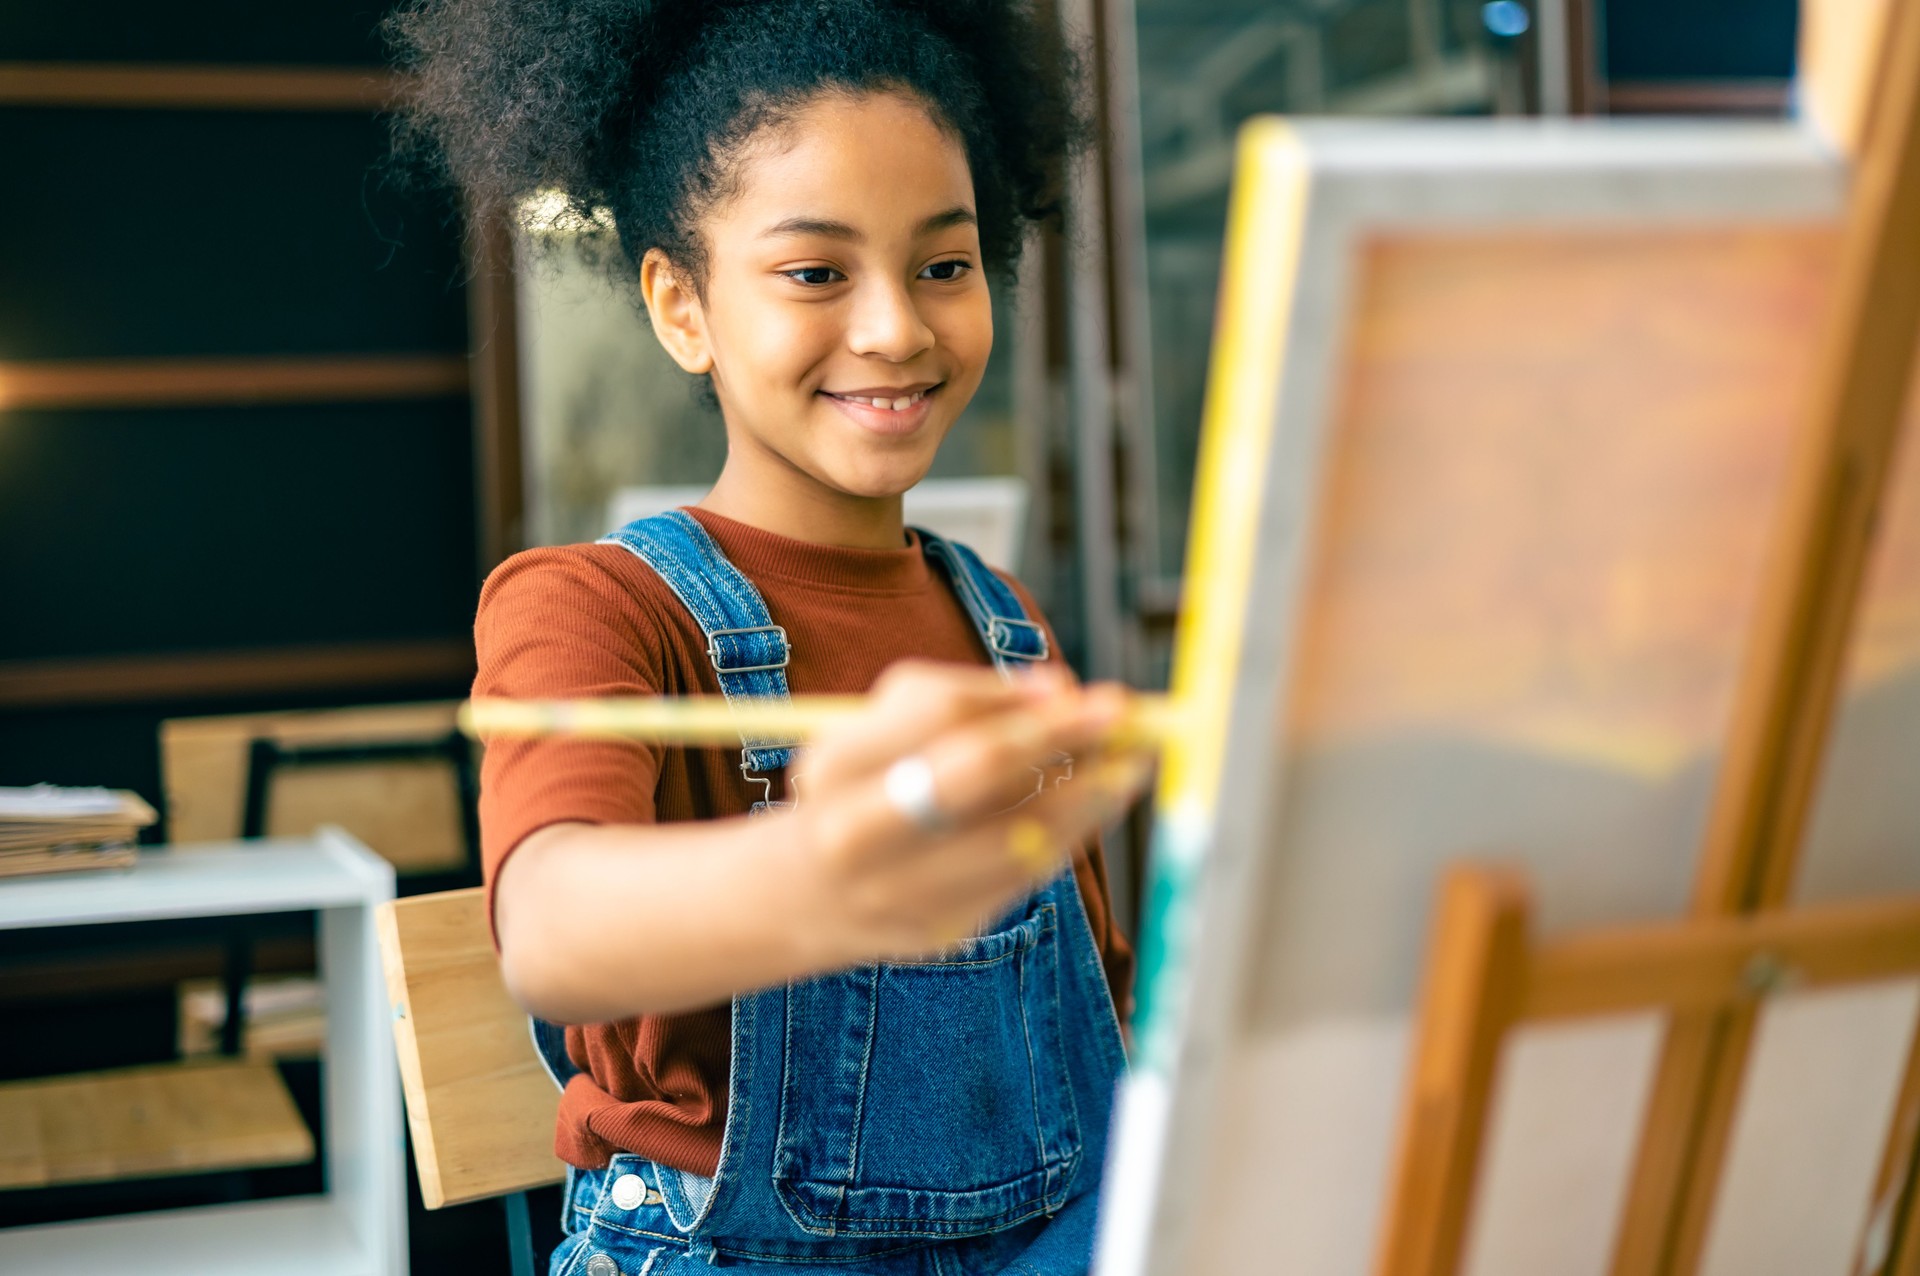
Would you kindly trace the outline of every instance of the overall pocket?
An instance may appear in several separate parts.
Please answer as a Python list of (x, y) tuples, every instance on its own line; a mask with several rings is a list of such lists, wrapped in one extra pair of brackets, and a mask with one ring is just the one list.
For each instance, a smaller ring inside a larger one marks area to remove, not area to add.
[(1062, 1041), (1057, 907), (1045, 896), (1012, 926), (962, 943), (933, 962), (880, 964), (801, 983), (788, 990), (781, 1099), (773, 1171), (775, 1191), (799, 1228), (820, 1235), (959, 1237), (984, 1234), (1059, 1208), (1065, 1201), (1082, 1149)]

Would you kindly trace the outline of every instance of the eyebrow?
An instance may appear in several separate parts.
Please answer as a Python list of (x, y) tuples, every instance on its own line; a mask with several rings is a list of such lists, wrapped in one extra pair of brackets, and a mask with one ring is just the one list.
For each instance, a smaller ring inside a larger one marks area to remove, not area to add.
[[(865, 241), (865, 234), (849, 224), (831, 219), (802, 216), (795, 216), (784, 220), (762, 232), (760, 238), (807, 237), (821, 237), (857, 243)], [(915, 229), (916, 237), (960, 226), (977, 225), (977, 217), (973, 211), (963, 206), (954, 206), (923, 219)]]

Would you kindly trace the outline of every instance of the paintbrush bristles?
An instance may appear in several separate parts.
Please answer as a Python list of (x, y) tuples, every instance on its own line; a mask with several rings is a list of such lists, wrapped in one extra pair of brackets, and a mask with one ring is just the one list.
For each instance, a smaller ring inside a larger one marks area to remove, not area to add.
[[(730, 701), (718, 696), (687, 697), (633, 697), (567, 700), (476, 699), (462, 706), (458, 720), (463, 731), (480, 739), (564, 736), (576, 738), (627, 739), (677, 745), (737, 745), (743, 735), (760, 740), (802, 740), (858, 712), (866, 701), (859, 696), (800, 696), (788, 700)], [(1114, 733), (1114, 744), (1125, 747), (1153, 747), (1178, 732), (1179, 722), (1173, 702), (1166, 696), (1137, 694)]]

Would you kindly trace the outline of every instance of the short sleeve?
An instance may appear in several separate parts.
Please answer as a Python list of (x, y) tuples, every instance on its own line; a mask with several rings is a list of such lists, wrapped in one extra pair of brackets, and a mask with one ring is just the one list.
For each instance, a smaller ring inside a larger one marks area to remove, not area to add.
[[(530, 550), (511, 557), (491, 574), (483, 590), (474, 624), (477, 664), (473, 696), (542, 699), (659, 694), (663, 683), (665, 640), (644, 604), (586, 545)], [(489, 917), (500, 867), (526, 837), (554, 823), (651, 823), (655, 815), (654, 793), (662, 759), (659, 747), (630, 742), (547, 738), (493, 741), (486, 746), (481, 768), (479, 814)]]

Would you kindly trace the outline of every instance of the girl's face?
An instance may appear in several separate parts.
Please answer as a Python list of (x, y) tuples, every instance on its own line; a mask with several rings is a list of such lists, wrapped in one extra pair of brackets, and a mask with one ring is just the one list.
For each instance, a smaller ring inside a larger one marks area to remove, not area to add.
[(703, 223), (708, 269), (704, 298), (695, 295), (656, 250), (643, 265), (642, 282), (657, 333), (683, 368), (711, 374), (729, 434), (729, 470), (744, 466), (784, 485), (797, 479), (823, 497), (894, 498), (925, 476), (940, 443), (978, 387), (993, 342), (990, 302), (976, 229), (972, 182), (963, 147), (910, 95), (880, 93), (857, 96), (827, 94), (749, 144), (736, 169), (736, 188)]

